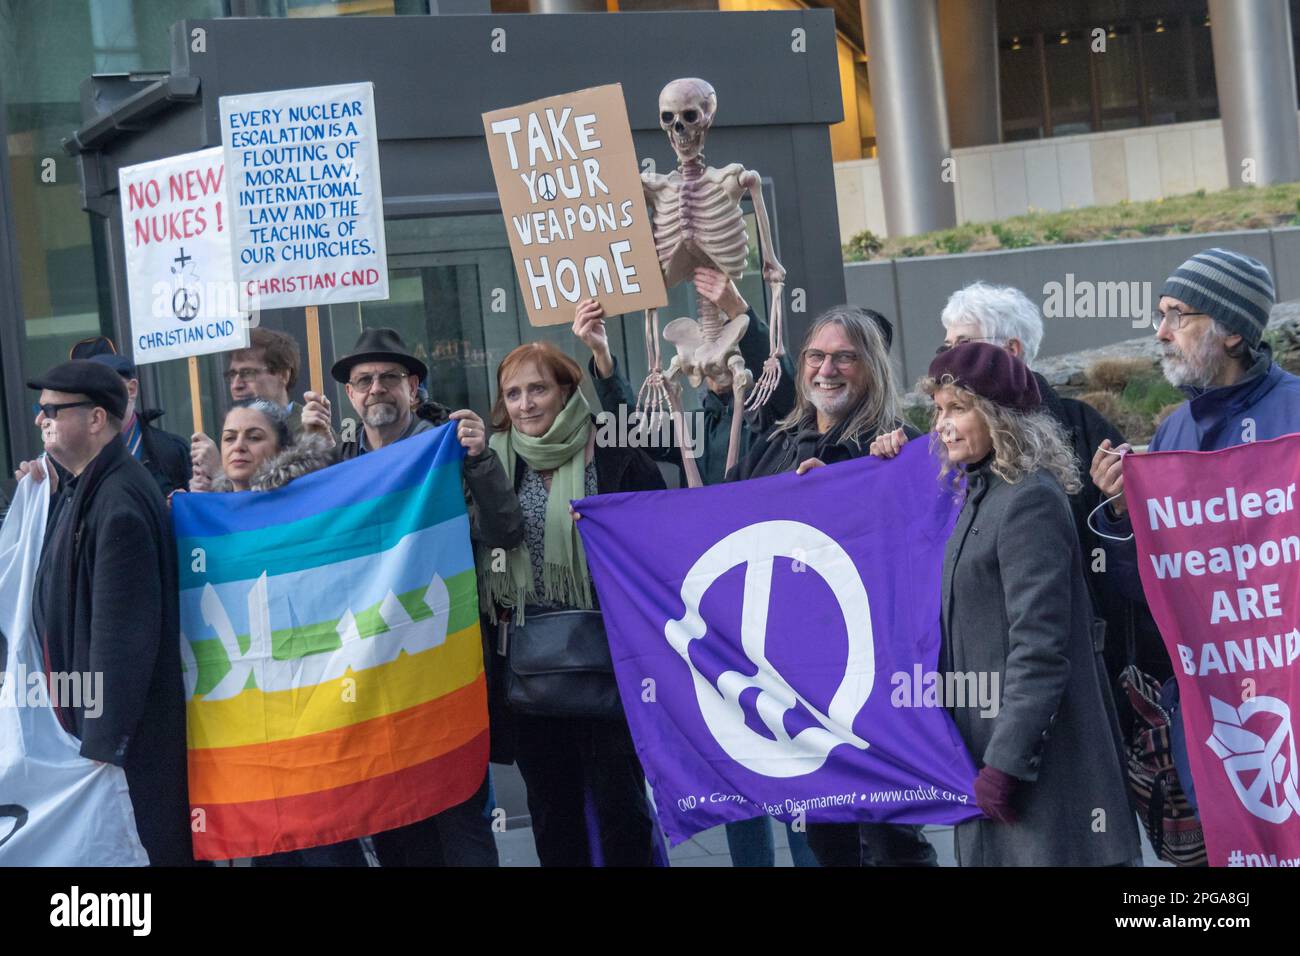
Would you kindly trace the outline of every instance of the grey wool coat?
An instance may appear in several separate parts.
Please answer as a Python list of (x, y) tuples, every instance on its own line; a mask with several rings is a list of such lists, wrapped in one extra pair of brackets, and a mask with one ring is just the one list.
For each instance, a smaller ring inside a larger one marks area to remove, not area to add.
[(1011, 803), (1020, 820), (1008, 826), (982, 817), (957, 825), (954, 839), (961, 866), (1101, 866), (1125, 863), (1140, 856), (1138, 835), (1096, 661), (1092, 632), (1093, 611), (1083, 572), (1081, 553), (1068, 499), (1055, 479), (1041, 470), (1010, 484), (985, 465), (970, 470), (966, 500), (946, 547), (942, 581), (940, 670), (996, 674), (1001, 700), (995, 715), (982, 716), (979, 704), (949, 709), (977, 766), (989, 765), (1021, 780)]

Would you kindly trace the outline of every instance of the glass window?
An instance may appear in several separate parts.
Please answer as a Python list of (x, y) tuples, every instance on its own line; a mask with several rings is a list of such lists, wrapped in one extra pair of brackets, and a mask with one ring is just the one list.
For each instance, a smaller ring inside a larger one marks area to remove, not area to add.
[(82, 124), (79, 84), (92, 73), (167, 69), (170, 59), (169, 25), (177, 19), (223, 16), (223, 0), (170, 0), (165, 4), (136, 0), (62, 0), (56, 3), (6, 3), (0, 21), (0, 83), (7, 124), (7, 139), (23, 318), (19, 334), (24, 369), (33, 375), (65, 359), (72, 343), (87, 336), (111, 332), (111, 322), (97, 278), (97, 258), (87, 214), (81, 209), (80, 184), (75, 162), (63, 150), (61, 141)]
[[(1192, 54), (1195, 77), (1195, 87), (1200, 119), (1218, 118), (1219, 112), (1211, 32), (1210, 17), (1206, 16), (1192, 17)], [(1293, 12), (1293, 24), (1297, 18)]]
[(1187, 50), (1179, 21), (1160, 18), (1142, 24), (1142, 57), (1149, 104), (1149, 124), (1156, 125), (1182, 122), (1192, 118), (1189, 114), (1191, 105), (1188, 95)]
[(1044, 135), (1043, 122), (1042, 84), (1038, 53), (1032, 36), (1012, 36), (999, 42), (999, 64), (1003, 133), (1004, 142), (1040, 138)]
[(1048, 91), (1051, 112), (1052, 134), (1058, 136), (1092, 132), (1091, 85), (1089, 60), (1091, 56), (1087, 33), (1083, 31), (1057, 31), (1044, 36)]
[(1116, 24), (1108, 27), (1104, 53), (1092, 54), (1092, 63), (1097, 75), (1101, 128), (1105, 130), (1125, 129), (1140, 125), (1140, 108), (1138, 100), (1138, 70), (1136, 41), (1133, 24)]

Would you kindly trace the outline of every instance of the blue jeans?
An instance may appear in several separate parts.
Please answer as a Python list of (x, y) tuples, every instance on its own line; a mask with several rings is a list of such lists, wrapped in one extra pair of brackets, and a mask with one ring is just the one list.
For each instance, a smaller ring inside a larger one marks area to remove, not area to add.
[[(775, 844), (768, 816), (761, 816), (748, 820), (725, 824), (728, 846), (734, 867), (773, 867), (775, 863)], [(820, 866), (807, 843), (806, 833), (795, 831), (787, 822), (789, 845), (794, 865), (798, 867)]]

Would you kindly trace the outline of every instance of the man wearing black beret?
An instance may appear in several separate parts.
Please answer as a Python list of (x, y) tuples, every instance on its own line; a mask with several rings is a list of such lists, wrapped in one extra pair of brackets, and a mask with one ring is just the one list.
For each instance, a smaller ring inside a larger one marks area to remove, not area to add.
[(59, 465), (33, 599), (33, 617), (49, 673), (87, 675), (103, 689), (94, 712), (65, 700), (52, 701), (62, 727), (81, 741), (81, 756), (124, 768), (140, 840), (153, 865), (193, 864), (188, 821), (184, 709), (179, 646), (177, 556), (165, 504), (156, 482), (128, 450), (120, 433), (128, 405), (127, 387), (116, 370), (93, 360), (70, 360), (26, 384), (41, 391), (36, 418), (47, 456)]

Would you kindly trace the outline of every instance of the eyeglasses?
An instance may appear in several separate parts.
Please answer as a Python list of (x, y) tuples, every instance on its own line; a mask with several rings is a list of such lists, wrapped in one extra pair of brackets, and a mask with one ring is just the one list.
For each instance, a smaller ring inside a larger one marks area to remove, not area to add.
[(1207, 314), (1202, 312), (1185, 312), (1177, 308), (1171, 308), (1163, 312), (1158, 313), (1162, 321), (1167, 324), (1171, 331), (1179, 331), (1183, 326), (1187, 317), (1201, 316)]
[(839, 351), (832, 353), (828, 353), (818, 350), (807, 349), (803, 354), (805, 364), (811, 369), (820, 368), (829, 354), (834, 365), (838, 368), (844, 369), (853, 367), (860, 357), (853, 351)]
[(74, 402), (60, 403), (37, 403), (32, 406), (34, 416), (38, 416), (43, 413), (48, 420), (56, 420), (58, 412), (64, 409), (78, 407), (92, 407), (97, 405), (95, 401), (83, 400)]
[(232, 368), (223, 373), (223, 377), (227, 383), (231, 383), (237, 378), (245, 382), (249, 382), (255, 379), (258, 375), (271, 370), (267, 367), (243, 367), (241, 368)]
[(995, 342), (996, 340), (992, 337), (963, 337), (958, 338), (955, 342), (951, 343), (943, 342), (936, 349), (935, 355), (942, 354), (959, 345), (977, 341), (988, 341)]
[[(394, 389), (407, 378), (406, 374), (394, 372), (386, 372), (377, 376), (378, 381), (385, 391)], [(361, 392), (369, 392), (376, 380), (376, 376), (368, 374), (362, 374), (349, 381), (350, 387)]]

